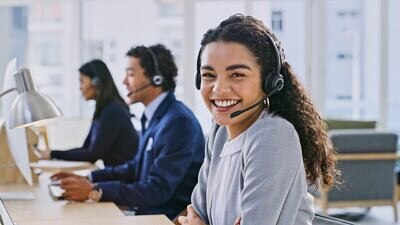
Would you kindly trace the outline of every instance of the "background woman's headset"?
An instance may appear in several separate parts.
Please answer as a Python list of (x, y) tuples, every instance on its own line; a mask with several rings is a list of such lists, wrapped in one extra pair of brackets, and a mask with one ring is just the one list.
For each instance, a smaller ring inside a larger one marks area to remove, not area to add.
[(97, 70), (95, 64), (94, 66), (95, 61), (93, 60), (89, 62), (89, 66), (93, 74), (92, 75), (93, 77), (91, 79), (91, 84), (97, 89), (99, 89), (102, 85), (102, 83), (98, 76), (102, 76), (101, 75)]
[[(267, 38), (273, 50), (273, 54), (275, 55), (276, 59), (275, 61), (276, 63), (273, 70), (269, 74), (265, 75), (263, 73), (262, 80), (262, 87), (265, 94), (267, 95), (266, 98), (268, 98), (275, 93), (283, 89), (284, 83), (283, 75), (281, 74), (280, 73), (282, 64), (281, 63), (281, 55), (276, 45), (274, 40), (272, 38), (268, 33), (266, 33)], [(197, 57), (197, 71), (196, 75), (195, 84), (197, 89), (200, 90), (201, 82), (200, 68), (201, 64), (200, 60), (201, 54), (201, 50), (200, 50)]]

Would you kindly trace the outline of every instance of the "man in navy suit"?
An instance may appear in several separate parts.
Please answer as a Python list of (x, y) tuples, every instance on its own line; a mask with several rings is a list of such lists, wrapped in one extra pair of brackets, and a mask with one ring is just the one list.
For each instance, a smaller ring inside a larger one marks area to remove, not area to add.
[(87, 178), (65, 173), (54, 174), (53, 179), (61, 179), (61, 187), (65, 190), (64, 197), (69, 200), (84, 201), (88, 199), (95, 201), (112, 201), (121, 206), (127, 206), (135, 210), (137, 214), (166, 214), (171, 220), (190, 203), (191, 193), (197, 181), (197, 177), (204, 155), (204, 138), (200, 125), (192, 112), (182, 103), (175, 99), (174, 92), (177, 69), (170, 51), (160, 44), (149, 47), (139, 46), (131, 49), (127, 52), (128, 60), (125, 78), (123, 82), (129, 92), (128, 96), (131, 103), (142, 102), (145, 106), (145, 110), (141, 119), (142, 125), (142, 132), (139, 142), (138, 153), (133, 160), (120, 166), (110, 167), (92, 172)]

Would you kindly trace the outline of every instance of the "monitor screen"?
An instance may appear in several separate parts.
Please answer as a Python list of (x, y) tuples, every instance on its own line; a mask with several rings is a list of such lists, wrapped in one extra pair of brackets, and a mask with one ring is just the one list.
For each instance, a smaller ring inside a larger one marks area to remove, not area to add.
[[(12, 159), (27, 182), (32, 185), (33, 181), (31, 169), (29, 163), (29, 156), (26, 133), (25, 134), (25, 129), (9, 129), (9, 125), (3, 124), (6, 134), (6, 141), (12, 157)], [(3, 90), (7, 90), (10, 88), (15, 87), (15, 81), (14, 76), (17, 69), (17, 61), (14, 57), (6, 66), (6, 71), (3, 77), (2, 85), (0, 85), (0, 92)], [(14, 100), (17, 96), (16, 92), (12, 92), (1, 98), (2, 102), (2, 110), (0, 110), (0, 114), (4, 118), (9, 118), (11, 110)], [(0, 78), (2, 75), (0, 73)]]
[(14, 224), (11, 219), (1, 199), (0, 200), (0, 225), (14, 225)]

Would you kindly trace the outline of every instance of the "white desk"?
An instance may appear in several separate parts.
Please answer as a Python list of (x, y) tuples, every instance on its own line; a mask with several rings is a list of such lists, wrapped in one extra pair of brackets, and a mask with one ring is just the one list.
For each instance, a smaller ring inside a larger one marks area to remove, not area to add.
[(48, 175), (41, 175), (39, 178), (39, 183), (33, 186), (29, 186), (24, 184), (7, 184), (0, 185), (0, 192), (13, 191), (11, 192), (24, 191), (32, 191), (35, 196), (35, 200), (5, 200), (4, 203), (14, 221), (20, 224), (21, 221), (32, 220), (68, 219), (91, 217), (122, 217), (123, 214), (114, 203), (110, 202), (98, 203), (83, 203), (64, 201), (56, 201), (52, 199), (49, 193), (48, 186), (47, 186), (50, 180)]
[(165, 215), (149, 215), (147, 216), (128, 216), (112, 218), (107, 217), (105, 218), (89, 218), (75, 219), (63, 220), (31, 221), (25, 221), (18, 225), (77, 225), (88, 225), (92, 224), (101, 225), (174, 225)]
[(88, 203), (84, 203), (64, 201), (56, 201), (51, 198), (48, 188), (49, 178), (49, 174), (39, 176), (39, 184), (32, 186), (21, 184), (4, 184), (0, 185), (0, 192), (31, 191), (35, 194), (35, 200), (5, 200), (4, 203), (13, 221), (19, 225), (37, 225), (41, 224), (45, 225), (56, 224), (72, 224), (77, 225), (81, 224), (88, 225), (94, 224), (99, 225), (119, 224), (142, 225), (173, 225), (165, 216), (125, 216), (113, 202)]

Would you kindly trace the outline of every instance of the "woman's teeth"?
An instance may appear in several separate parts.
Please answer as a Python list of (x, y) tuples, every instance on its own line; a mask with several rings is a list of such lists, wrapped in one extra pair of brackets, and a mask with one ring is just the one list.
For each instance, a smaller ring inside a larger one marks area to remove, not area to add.
[(238, 100), (215, 100), (214, 102), (216, 106), (221, 107), (227, 107), (232, 106), (238, 103)]

